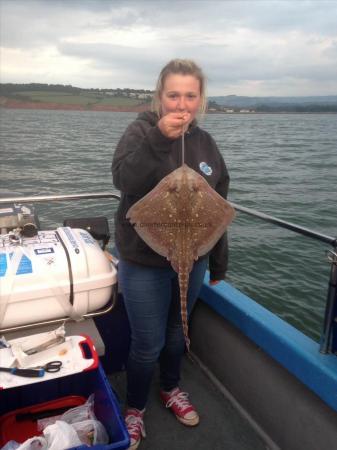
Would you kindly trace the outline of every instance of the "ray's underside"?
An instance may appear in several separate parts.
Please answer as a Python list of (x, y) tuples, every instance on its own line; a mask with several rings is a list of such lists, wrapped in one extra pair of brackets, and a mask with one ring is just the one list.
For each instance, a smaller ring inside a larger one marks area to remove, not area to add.
[(187, 346), (189, 346), (187, 319), (186, 302), (189, 274), (196, 260), (210, 251), (221, 237), (234, 217), (235, 213), (233, 207), (214, 190), (208, 184), (204, 178), (185, 164), (184, 164), (161, 180), (155, 188), (130, 208), (126, 216), (135, 227), (136, 232), (154, 251), (165, 257), (170, 261), (173, 268), (179, 275), (182, 321)]

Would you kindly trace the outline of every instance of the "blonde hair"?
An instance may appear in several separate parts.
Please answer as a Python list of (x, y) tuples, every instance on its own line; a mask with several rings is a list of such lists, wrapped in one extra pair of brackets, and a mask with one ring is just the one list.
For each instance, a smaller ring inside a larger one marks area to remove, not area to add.
[(206, 78), (201, 69), (194, 61), (186, 59), (173, 59), (164, 66), (159, 75), (151, 106), (151, 110), (157, 113), (158, 117), (161, 117), (161, 98), (164, 87), (165, 81), (168, 75), (173, 74), (191, 75), (198, 79), (200, 84), (200, 96), (201, 100), (199, 109), (199, 113), (202, 115), (205, 113), (207, 104), (206, 93)]

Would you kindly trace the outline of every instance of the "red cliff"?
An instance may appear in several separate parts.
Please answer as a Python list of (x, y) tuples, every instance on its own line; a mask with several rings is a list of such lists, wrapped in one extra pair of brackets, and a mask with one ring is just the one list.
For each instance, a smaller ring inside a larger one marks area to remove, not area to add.
[(89, 111), (126, 112), (140, 112), (145, 111), (150, 109), (150, 104), (148, 103), (138, 105), (134, 106), (125, 106), (95, 105), (88, 106), (84, 105), (74, 104), (65, 104), (49, 102), (43, 102), (21, 101), (4, 97), (0, 97), (0, 107), (12, 109), (25, 109), (60, 110), (66, 110)]

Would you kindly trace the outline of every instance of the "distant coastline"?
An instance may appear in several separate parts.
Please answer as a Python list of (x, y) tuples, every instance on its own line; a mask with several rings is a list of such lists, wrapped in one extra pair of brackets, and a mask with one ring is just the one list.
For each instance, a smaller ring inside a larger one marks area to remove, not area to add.
[(115, 112), (140, 112), (145, 111), (150, 109), (150, 104), (143, 104), (131, 106), (123, 106), (101, 105), (95, 105), (89, 106), (77, 104), (69, 104), (49, 102), (44, 102), (22, 101), (8, 98), (4, 97), (0, 97), (0, 108), (15, 109), (29, 109), (52, 110), (77, 111), (92, 111)]
[[(78, 111), (127, 112), (141, 112), (149, 110), (155, 92), (150, 90), (125, 88), (107, 89), (84, 89), (67, 85), (55, 85), (31, 83), (23, 84), (0, 83), (0, 108), (17, 109), (30, 109)], [(323, 96), (291, 97), (253, 97), (230, 95), (208, 97), (208, 108), (207, 113), (214, 114), (236, 114), (297, 113), (308, 114), (312, 113), (337, 114), (337, 95)]]
[[(149, 103), (132, 106), (122, 106), (100, 105), (85, 106), (78, 104), (64, 104), (49, 102), (38, 102), (20, 101), (2, 97), (0, 97), (0, 108), (9, 109), (43, 110), (75, 111), (89, 112), (87, 111), (106, 112), (131, 112), (138, 113), (150, 110), (150, 105)], [(337, 114), (337, 111), (239, 111), (241, 110), (233, 111), (228, 111), (212, 109), (205, 112), (208, 114), (218, 114), (227, 115), (231, 114), (240, 115), (250, 115), (273, 114)]]

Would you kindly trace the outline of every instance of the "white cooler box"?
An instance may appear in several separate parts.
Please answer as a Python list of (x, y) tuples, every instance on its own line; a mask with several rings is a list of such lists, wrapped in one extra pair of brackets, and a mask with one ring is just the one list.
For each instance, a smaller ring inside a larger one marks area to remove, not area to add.
[(70, 317), (78, 321), (84, 314), (100, 309), (105, 306), (111, 297), (113, 286), (117, 281), (117, 275), (116, 270), (97, 243), (87, 231), (80, 229), (74, 229), (67, 227), (61, 227), (51, 231), (40, 231), (34, 238), (23, 238), (21, 243), (17, 244), (12, 243), (9, 236), (0, 236), (0, 329), (12, 327), (65, 317)]

